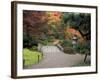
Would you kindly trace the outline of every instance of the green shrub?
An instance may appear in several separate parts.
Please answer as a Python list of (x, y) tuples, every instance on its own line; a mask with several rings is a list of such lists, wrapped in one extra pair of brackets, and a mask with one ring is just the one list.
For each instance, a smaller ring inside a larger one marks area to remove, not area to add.
[(66, 46), (71, 47), (72, 47), (72, 42), (69, 40), (63, 40), (61, 45), (64, 47)]
[(32, 46), (32, 50), (35, 51), (37, 51), (37, 49), (38, 51), (37, 46)]
[(77, 44), (76, 48), (75, 49), (76, 51), (83, 54), (86, 53), (90, 54), (90, 44), (86, 42), (87, 43), (81, 43)]
[(25, 32), (23, 35), (23, 48), (32, 48), (32, 46), (37, 46), (38, 44), (38, 43), (35, 38), (28, 36), (27, 35)]
[(72, 54), (74, 53), (74, 51), (72, 47), (63, 47), (65, 53)]
[(41, 40), (40, 43), (44, 45), (50, 45), (52, 42), (50, 40), (46, 39), (45, 40)]
[(72, 45), (72, 42), (69, 40), (63, 40), (61, 41), (61, 45), (63, 48), (65, 53), (71, 54), (75, 53), (74, 52)]
[(23, 67), (28, 67), (34, 64), (40, 63), (38, 62), (41, 61), (43, 57), (43, 54), (41, 52), (35, 51), (33, 49), (33, 51), (29, 49), (25, 48), (23, 50), (23, 58), (24, 62), (22, 63), (24, 63)]

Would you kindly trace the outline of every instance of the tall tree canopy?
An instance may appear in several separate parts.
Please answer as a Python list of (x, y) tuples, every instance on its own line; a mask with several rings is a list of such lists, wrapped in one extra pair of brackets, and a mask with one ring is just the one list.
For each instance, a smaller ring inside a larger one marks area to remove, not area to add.
[(86, 13), (63, 13), (63, 18), (62, 18), (64, 22), (65, 25), (66, 23), (66, 25), (71, 27), (79, 31), (80, 33), (83, 37), (84, 38), (87, 40), (90, 40), (91, 32), (90, 28), (91, 30), (91, 19), (90, 14)]
[(36, 35), (35, 34), (39, 36), (41, 34), (42, 30), (42, 29), (46, 24), (47, 21), (45, 16), (46, 16), (45, 12), (41, 11), (29, 11), (31, 10), (27, 11), (29, 10), (24, 10), (23, 13), (23, 25), (24, 29), (23, 27), (25, 34), (26, 32), (28, 36), (32, 36), (32, 34)]

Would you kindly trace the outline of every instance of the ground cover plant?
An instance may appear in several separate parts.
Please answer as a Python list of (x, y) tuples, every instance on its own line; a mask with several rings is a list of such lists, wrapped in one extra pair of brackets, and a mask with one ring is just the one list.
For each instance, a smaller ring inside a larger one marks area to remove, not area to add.
[(33, 65), (33, 64), (37, 64), (43, 57), (42, 58), (42, 53), (41, 52), (32, 50), (26, 48), (24, 49), (23, 50), (23, 54), (24, 62), (24, 66), (28, 66), (26, 67)]

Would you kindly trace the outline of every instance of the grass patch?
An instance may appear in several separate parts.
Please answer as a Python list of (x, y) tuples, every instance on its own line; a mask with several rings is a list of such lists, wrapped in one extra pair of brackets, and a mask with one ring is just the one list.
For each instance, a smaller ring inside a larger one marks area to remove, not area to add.
[(23, 55), (24, 63), (24, 67), (27, 66), (31, 66), (31, 65), (39, 63), (39, 61), (41, 61), (43, 57), (41, 52), (35, 51), (36, 50), (32, 50), (25, 48), (23, 50)]

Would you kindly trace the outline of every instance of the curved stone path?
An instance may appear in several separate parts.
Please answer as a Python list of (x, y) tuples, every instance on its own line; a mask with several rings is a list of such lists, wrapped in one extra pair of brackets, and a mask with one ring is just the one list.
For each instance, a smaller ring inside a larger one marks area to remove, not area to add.
[[(65, 67), (70, 67), (79, 63), (82, 63), (84, 59), (84, 56), (86, 55), (76, 54), (66, 54), (62, 52), (55, 46), (44, 46), (42, 49), (43, 53), (44, 57), (43, 55), (43, 61), (42, 59), (39, 63), (26, 68), (24, 69), (28, 69), (41, 68), (50, 68)], [(88, 56), (87, 59), (88, 62), (90, 60), (90, 56)]]

